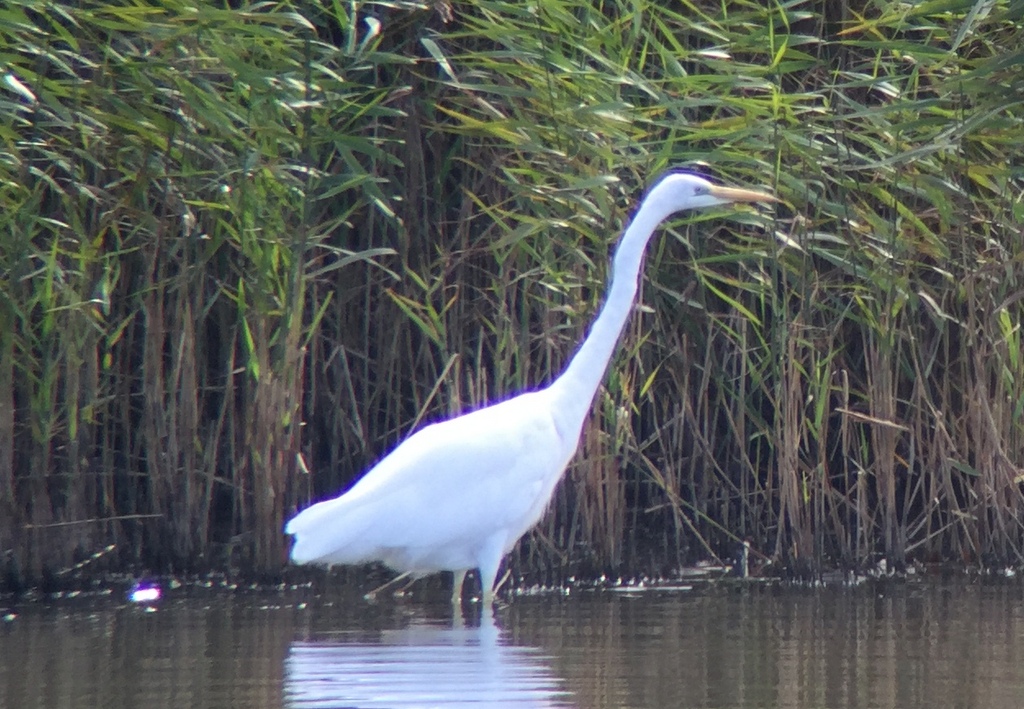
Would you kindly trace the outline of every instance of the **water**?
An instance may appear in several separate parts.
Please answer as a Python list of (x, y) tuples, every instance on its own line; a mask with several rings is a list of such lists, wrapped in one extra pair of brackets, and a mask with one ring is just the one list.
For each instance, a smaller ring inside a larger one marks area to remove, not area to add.
[(160, 602), (148, 608), (110, 597), (82, 597), (1, 607), (0, 634), (0, 709), (75, 707), (395, 707), (420, 706), (659, 707), (828, 707), (847, 708), (980, 707), (1006, 709), (1024, 707), (1024, 588), (1018, 583), (960, 581), (913, 582), (812, 589), (763, 584), (633, 592), (586, 591), (518, 598), (489, 614), (469, 605), (457, 619), (447, 604), (426, 603), (420, 597), (371, 604), (351, 595), (315, 595), (307, 590), (231, 593), (193, 588), (168, 591)]

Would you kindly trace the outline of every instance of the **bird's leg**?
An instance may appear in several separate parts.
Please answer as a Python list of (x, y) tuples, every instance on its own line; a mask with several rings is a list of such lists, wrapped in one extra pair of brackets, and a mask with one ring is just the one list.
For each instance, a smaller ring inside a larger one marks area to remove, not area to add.
[(398, 596), (403, 596), (416, 582), (419, 578), (413, 577), (400, 588), (391, 595)]
[(480, 561), (479, 572), (483, 604), (488, 605), (494, 602), (496, 589), (499, 584), (496, 584), (497, 576), (503, 554), (503, 547), (504, 538), (500, 535), (493, 535), (486, 543), (482, 552), (479, 557)]
[(390, 580), (373, 590), (363, 595), (365, 600), (374, 600), (379, 593), (390, 586), (397, 583), (410, 575), (410, 572), (405, 572)]
[(507, 582), (511, 575), (511, 570), (506, 570), (504, 574), (499, 581), (495, 584), (493, 596), (495, 594), (500, 590), (503, 585)]
[(494, 584), (493, 588), (484, 589), (482, 600), (484, 607), (489, 608), (496, 600), (497, 594), (500, 589), (509, 578), (511, 574), (510, 570), (506, 570), (506, 572), (498, 582)]
[(462, 592), (465, 578), (467, 574), (467, 570), (461, 570), (457, 571), (453, 571), (453, 587), (451, 599), (452, 606), (458, 606), (461, 604)]

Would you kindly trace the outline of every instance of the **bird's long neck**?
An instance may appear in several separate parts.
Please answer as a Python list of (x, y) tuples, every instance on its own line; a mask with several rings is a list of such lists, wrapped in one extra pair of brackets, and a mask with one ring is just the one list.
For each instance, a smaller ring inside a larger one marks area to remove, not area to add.
[(565, 426), (574, 430), (576, 437), (582, 427), (632, 309), (637, 293), (641, 266), (645, 250), (656, 228), (673, 211), (662, 206), (658, 200), (648, 199), (637, 212), (634, 218), (623, 234), (612, 261), (612, 278), (604, 304), (588, 335), (562, 375), (551, 384), (550, 389), (558, 401), (559, 417)]

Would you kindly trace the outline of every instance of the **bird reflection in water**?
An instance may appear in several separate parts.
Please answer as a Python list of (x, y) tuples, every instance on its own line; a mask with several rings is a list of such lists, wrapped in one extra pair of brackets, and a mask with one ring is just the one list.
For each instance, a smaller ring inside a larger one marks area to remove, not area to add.
[(292, 642), (285, 663), (285, 705), (292, 708), (349, 707), (412, 707), (460, 705), (554, 707), (574, 706), (562, 680), (554, 675), (547, 658), (538, 648), (511, 645), (495, 622), (490, 605), (484, 605), (478, 624), (465, 625), (459, 620), (445, 625), (417, 618), (403, 629), (381, 631), (369, 642), (364, 632), (348, 643), (336, 636)]

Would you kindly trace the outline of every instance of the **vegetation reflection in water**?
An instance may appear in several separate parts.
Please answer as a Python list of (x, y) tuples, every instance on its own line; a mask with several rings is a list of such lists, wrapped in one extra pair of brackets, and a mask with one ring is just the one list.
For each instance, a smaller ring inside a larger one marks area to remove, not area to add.
[(494, 706), (809, 708), (872, 709), (954, 706), (1018, 709), (1024, 688), (1024, 590), (1018, 580), (928, 578), (816, 587), (761, 583), (695, 584), (688, 590), (626, 589), (614, 593), (598, 590), (518, 597), (484, 616), (479, 604), (466, 604), (454, 619), (444, 584), (426, 582), (406, 598), (368, 603), (350, 589), (226, 592), (191, 588), (168, 589), (162, 599), (146, 608), (110, 597), (62, 599), (46, 603), (0, 600), (0, 709), (90, 707), (186, 706), (191, 708), (441, 706), (458, 703)]

